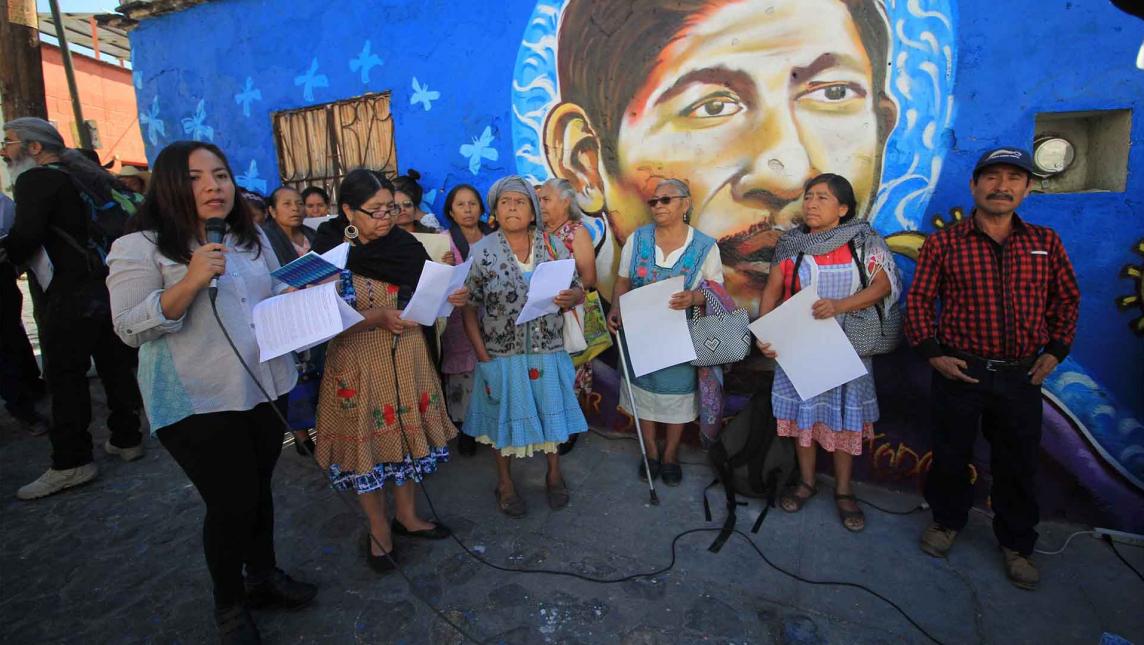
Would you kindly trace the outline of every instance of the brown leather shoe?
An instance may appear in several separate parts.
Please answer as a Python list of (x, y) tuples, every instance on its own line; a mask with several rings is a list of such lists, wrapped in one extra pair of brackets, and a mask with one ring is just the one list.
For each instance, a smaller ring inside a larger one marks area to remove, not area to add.
[(1007, 576), (1013, 585), (1024, 590), (1035, 590), (1039, 583), (1039, 571), (1029, 557), (1007, 548), (1001, 547)]
[(925, 530), (921, 537), (920, 546), (922, 551), (931, 556), (940, 558), (944, 558), (952, 547), (958, 531), (946, 528), (935, 522)]

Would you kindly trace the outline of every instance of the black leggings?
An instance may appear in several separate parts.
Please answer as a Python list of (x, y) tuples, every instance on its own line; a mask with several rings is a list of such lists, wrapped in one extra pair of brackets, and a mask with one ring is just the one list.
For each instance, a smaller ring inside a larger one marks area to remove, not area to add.
[[(223, 608), (241, 603), (245, 596), (243, 566), (251, 577), (261, 577), (274, 568), (272, 474), (282, 448), (283, 426), (268, 402), (246, 411), (196, 414), (157, 431), (157, 437), (187, 475), (206, 504), (203, 532), (203, 546), (214, 589), (215, 607)], [(284, 399), (278, 399), (280, 410), (284, 405)]]

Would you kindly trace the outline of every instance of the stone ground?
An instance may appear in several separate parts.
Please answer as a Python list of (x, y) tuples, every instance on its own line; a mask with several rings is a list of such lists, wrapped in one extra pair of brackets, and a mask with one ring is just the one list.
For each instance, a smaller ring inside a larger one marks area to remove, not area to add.
[[(161, 445), (149, 438), (144, 459), (128, 465), (95, 449), (101, 476), (92, 483), (42, 500), (22, 503), (13, 493), (48, 466), (49, 443), (14, 430), (10, 417), (0, 416), (0, 642), (199, 643), (213, 640), (208, 579), (200, 548), (201, 502)], [(402, 562), (417, 591), (482, 643), (846, 643), (927, 642), (899, 613), (859, 589), (798, 583), (768, 567), (743, 540), (734, 539), (717, 555), (705, 550), (714, 534), (704, 532), (679, 539), (675, 567), (666, 573), (615, 584), (597, 584), (567, 577), (500, 572), (475, 562), (454, 542), (398, 542)], [(915, 542), (927, 519), (925, 515), (891, 516), (869, 509), (867, 531), (853, 536), (841, 527), (826, 493), (798, 514), (772, 513), (754, 540), (773, 562), (804, 577), (863, 583), (894, 601), (944, 643), (1097, 643), (1106, 632), (1144, 643), (1144, 613), (1139, 602), (1144, 585), (1099, 541), (1079, 536), (1062, 556), (1040, 556), (1044, 583), (1038, 592), (1022, 592), (1006, 583), (987, 518), (977, 512), (947, 562), (920, 554)], [(573, 498), (568, 509), (552, 513), (543, 502), (543, 461), (522, 462), (515, 475), (531, 512), (515, 521), (494, 511), (494, 469), (490, 456), (456, 457), (425, 483), (440, 516), (474, 552), (502, 567), (544, 567), (607, 578), (660, 569), (671, 561), (671, 538), (684, 529), (718, 526), (704, 523), (700, 497), (711, 475), (698, 451), (687, 452), (683, 486), (660, 489), (661, 506), (649, 506), (647, 490), (635, 478), (638, 447), (634, 440), (587, 434), (563, 464)], [(433, 615), (398, 574), (376, 575), (362, 561), (359, 517), (327, 488), (315, 467), (286, 447), (276, 472), (277, 548), (281, 567), (322, 588), (314, 606), (295, 613), (257, 614), (266, 642), (461, 643), (463, 639)], [(885, 506), (908, 510), (919, 499), (862, 486), (860, 496)], [(1079, 526), (1044, 523), (1040, 548), (1055, 549)], [(754, 501), (741, 512), (740, 527), (747, 531), (761, 507)], [(1144, 568), (1144, 549), (1120, 547), (1137, 568)], [(99, 417), (93, 426), (97, 446), (108, 432)], [(716, 521), (723, 516), (714, 491)], [(100, 411), (101, 389), (92, 387)]]
[[(15, 489), (39, 476), (49, 463), (48, 438), (24, 435), (0, 410), (0, 643), (203, 643), (214, 638), (208, 577), (201, 553), (202, 502), (158, 441), (147, 439), (147, 456), (129, 465), (94, 449), (101, 476), (91, 483), (33, 503), (16, 500)], [(453, 542), (398, 542), (403, 570), (419, 594), (476, 638), (486, 643), (923, 643), (929, 641), (890, 606), (856, 588), (799, 583), (767, 566), (744, 540), (733, 538), (718, 555), (707, 551), (713, 532), (679, 538), (674, 569), (612, 585), (559, 576), (500, 572), (478, 563)], [(948, 560), (936, 560), (919, 552), (916, 539), (927, 522), (927, 514), (887, 515), (867, 507), (867, 531), (853, 536), (840, 525), (829, 497), (830, 482), (822, 482), (823, 493), (796, 516), (772, 511), (754, 541), (775, 564), (808, 579), (862, 583), (893, 600), (943, 643), (1097, 643), (1106, 632), (1144, 644), (1143, 582), (1117, 560), (1106, 545), (1082, 535), (1061, 555), (1038, 557), (1044, 579), (1038, 592), (1019, 591), (1006, 582), (986, 516), (976, 512)], [(563, 463), (573, 500), (568, 508), (552, 513), (543, 500), (544, 465), (539, 458), (518, 464), (515, 480), (530, 509), (528, 517), (514, 521), (496, 512), (493, 495), (495, 476), (490, 456), (457, 457), (425, 482), (439, 515), (471, 550), (499, 567), (542, 567), (606, 578), (658, 570), (670, 563), (672, 538), (685, 529), (718, 527), (723, 515), (719, 489), (711, 492), (716, 523), (704, 523), (701, 492), (712, 476), (699, 450), (686, 451), (683, 486), (659, 489), (660, 507), (649, 506), (647, 488), (634, 477), (639, 451), (633, 436), (611, 439), (591, 433)], [(256, 617), (267, 643), (462, 643), (464, 639), (434, 615), (398, 574), (376, 575), (363, 562), (356, 502), (347, 507), (325, 484), (315, 466), (286, 448), (275, 473), (277, 551), (281, 567), (322, 589), (314, 606), (294, 613), (260, 613)], [(859, 486), (859, 496), (888, 508), (910, 509), (920, 498)], [(1069, 534), (1086, 527), (1046, 522), (1042, 524), (1040, 549), (1058, 549)], [(101, 388), (93, 382), (96, 418), (92, 428), (96, 447), (107, 438)], [(748, 531), (761, 507), (755, 500), (740, 511), (739, 528)], [(1144, 549), (1121, 545), (1120, 550), (1138, 569), (1144, 569)]]

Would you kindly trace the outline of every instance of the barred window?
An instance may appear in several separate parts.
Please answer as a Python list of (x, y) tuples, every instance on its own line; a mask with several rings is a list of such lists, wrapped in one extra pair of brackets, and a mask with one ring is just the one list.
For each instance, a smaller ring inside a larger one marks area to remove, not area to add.
[(392, 115), (390, 109), (391, 94), (387, 91), (324, 104), (273, 113), (273, 122), (281, 183), (301, 190), (308, 186), (322, 186), (336, 203), (336, 188), (348, 172), (361, 167), (380, 171), (391, 179), (397, 175), (397, 162)]

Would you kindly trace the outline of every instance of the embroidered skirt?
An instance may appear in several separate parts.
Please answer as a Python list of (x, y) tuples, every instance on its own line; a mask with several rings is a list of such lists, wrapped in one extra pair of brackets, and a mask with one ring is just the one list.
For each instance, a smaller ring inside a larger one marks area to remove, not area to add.
[(587, 423), (574, 393), (575, 370), (567, 352), (540, 353), (495, 357), (492, 361), (477, 364), (469, 408), (462, 430), (480, 442), (491, 445), (506, 456), (526, 457), (538, 452), (552, 453), (573, 434), (587, 430)]

